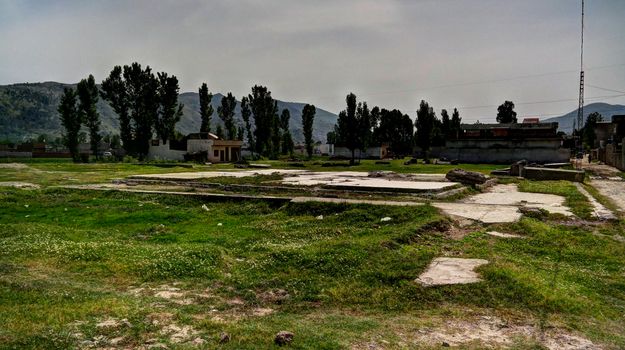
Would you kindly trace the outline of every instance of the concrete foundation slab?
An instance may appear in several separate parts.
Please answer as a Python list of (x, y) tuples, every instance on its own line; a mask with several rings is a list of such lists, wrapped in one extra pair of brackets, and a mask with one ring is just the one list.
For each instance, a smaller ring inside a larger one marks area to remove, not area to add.
[(564, 205), (565, 198), (557, 195), (525, 192), (519, 192), (516, 184), (502, 184), (491, 187), (488, 192), (475, 195), (468, 198), (462, 202), (467, 203), (493, 205), (502, 205), (523, 206), (542, 209), (555, 214), (561, 214), (567, 216), (573, 216), (569, 208)]
[(393, 177), (369, 177), (369, 173), (365, 172), (346, 171), (340, 172), (313, 172), (305, 170), (279, 169), (261, 169), (259, 170), (221, 171), (176, 173), (140, 175), (129, 177), (133, 179), (168, 180), (195, 180), (204, 178), (223, 177), (234, 177), (238, 178), (252, 176), (278, 174), (285, 175), (282, 183), (290, 185), (303, 186), (322, 186), (335, 189), (381, 191), (414, 192), (436, 192), (457, 187), (457, 183), (442, 181), (444, 175), (436, 174), (414, 175), (410, 174)]
[(483, 259), (472, 259), (454, 258), (440, 257), (433, 260), (428, 267), (415, 281), (426, 287), (440, 285), (463, 284), (473, 283), (481, 281), (478, 274), (474, 270), (475, 268), (488, 263), (488, 261)]
[(237, 178), (262, 175), (271, 175), (276, 173), (284, 175), (296, 174), (306, 171), (302, 170), (280, 169), (260, 169), (258, 170), (221, 171), (191, 172), (170, 173), (158, 174), (146, 174), (129, 176), (129, 178), (142, 179), (153, 179), (158, 180), (162, 179), (173, 180), (194, 180), (206, 178), (221, 177), (237, 177)]
[(455, 216), (478, 221), (485, 223), (501, 223), (514, 222), (520, 219), (522, 215), (517, 206), (509, 205), (486, 205), (462, 203), (456, 203), (438, 202), (431, 205), (441, 210), (448, 215)]
[(345, 180), (334, 180), (324, 185), (326, 187), (338, 189), (366, 190), (373, 191), (378, 190), (398, 192), (435, 192), (456, 187), (460, 184), (452, 182), (419, 181), (397, 181), (384, 179), (370, 178), (365, 179)]

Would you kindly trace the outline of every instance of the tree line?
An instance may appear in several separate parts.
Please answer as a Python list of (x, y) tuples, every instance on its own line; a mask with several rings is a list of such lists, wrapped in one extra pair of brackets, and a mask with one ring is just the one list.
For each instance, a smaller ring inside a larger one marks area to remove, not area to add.
[(441, 120), (437, 116), (432, 107), (426, 102), (422, 100), (417, 111), (417, 117), (414, 123), (409, 116), (396, 109), (389, 110), (376, 106), (370, 109), (366, 102), (358, 102), (355, 94), (351, 93), (346, 96), (346, 109), (340, 112), (334, 130), (328, 133), (326, 142), (345, 147), (351, 152), (350, 164), (355, 164), (355, 151), (365, 152), (367, 148), (373, 145), (388, 144), (390, 150), (395, 156), (400, 157), (413, 154), (414, 146), (419, 146), (423, 152), (426, 159), (428, 159), (430, 147), (444, 144), (446, 138), (457, 138), (460, 131), (461, 120), (458, 110), (454, 108), (451, 119), (446, 109), (441, 110)]
[[(65, 131), (65, 143), (75, 161), (79, 161), (78, 145), (81, 140), (80, 130), (83, 125), (89, 130), (91, 152), (98, 157), (98, 146), (102, 138), (100, 131), (100, 117), (95, 106), (99, 98), (105, 100), (119, 117), (121, 145), (127, 154), (143, 159), (147, 156), (151, 139), (156, 135), (165, 145), (169, 140), (181, 138), (176, 132), (175, 125), (181, 118), (184, 106), (179, 101), (179, 83), (177, 77), (164, 72), (153, 73), (149, 66), (143, 68), (139, 63), (114, 67), (98, 88), (92, 75), (80, 81), (75, 90), (71, 88), (65, 89), (58, 108)], [(346, 108), (339, 113), (337, 123), (327, 137), (328, 143), (346, 147), (351, 153), (351, 164), (355, 162), (355, 154), (357, 150), (364, 152), (373, 145), (388, 144), (391, 152), (399, 157), (413, 154), (415, 146), (420, 147), (424, 158), (428, 160), (431, 147), (444, 145), (446, 139), (457, 138), (461, 132), (461, 120), (457, 107), (450, 116), (446, 109), (442, 109), (439, 118), (428, 102), (421, 100), (414, 122), (408, 115), (396, 109), (370, 108), (365, 101), (358, 101), (355, 94), (351, 93), (346, 96)], [(237, 102), (231, 91), (222, 97), (215, 112), (212, 103), (213, 96), (205, 82), (198, 89), (201, 121), (200, 132), (205, 133), (213, 132), (212, 116), (216, 112), (223, 125), (217, 123), (214, 132), (219, 138), (229, 140), (246, 140), (253, 155), (274, 158), (280, 155), (293, 155), (294, 143), (289, 129), (290, 113), (288, 109), (279, 110), (277, 103), (266, 86), (254, 85), (248, 95), (241, 97), (239, 106), (243, 123), (235, 121)], [(316, 109), (314, 105), (306, 104), (303, 109), (301, 122), (308, 158), (313, 154), (313, 125)], [(498, 123), (517, 123), (513, 102), (506, 101), (498, 108), (497, 119)]]
[[(183, 104), (179, 103), (179, 85), (177, 77), (164, 72), (154, 74), (149, 66), (144, 68), (136, 62), (129, 65), (115, 66), (98, 88), (92, 75), (80, 82), (76, 88), (65, 88), (58, 107), (58, 111), (65, 130), (64, 140), (74, 160), (79, 161), (78, 146), (81, 140), (81, 126), (88, 127), (92, 153), (98, 157), (98, 146), (102, 138), (100, 131), (100, 118), (95, 105), (100, 97), (107, 102), (118, 116), (120, 128), (119, 133), (122, 147), (127, 154), (143, 159), (147, 156), (151, 139), (156, 135), (164, 144), (181, 136), (176, 134), (175, 126), (183, 114)], [(277, 101), (273, 98), (269, 89), (264, 86), (256, 85), (251, 88), (251, 93), (241, 98), (240, 107), (243, 123), (238, 125), (235, 119), (237, 101), (231, 92), (223, 96), (216, 111), (223, 124), (218, 124), (214, 132), (219, 138), (229, 140), (246, 140), (254, 155), (276, 158), (280, 155), (292, 155), (294, 151), (294, 142), (289, 129), (290, 113), (287, 108), (279, 112)], [(209, 90), (207, 84), (203, 83), (198, 89), (199, 97), (201, 126), (199, 131), (203, 133), (213, 132), (211, 117), (215, 111), (211, 103), (213, 95)], [(306, 104), (302, 113), (302, 126), (307, 154), (311, 158), (313, 150), (312, 130), (316, 109), (314, 105)]]

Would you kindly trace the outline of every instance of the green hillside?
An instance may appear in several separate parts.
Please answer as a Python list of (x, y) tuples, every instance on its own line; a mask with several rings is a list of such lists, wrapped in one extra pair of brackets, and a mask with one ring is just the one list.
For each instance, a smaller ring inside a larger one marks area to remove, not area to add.
[[(42, 83), (30, 83), (7, 85), (0, 86), (0, 140), (18, 141), (36, 137), (43, 134), (55, 137), (61, 135), (62, 128), (56, 108), (64, 88), (70, 86), (75, 88), (75, 84), (65, 84), (54, 82), (46, 82)], [(199, 131), (200, 123), (198, 94), (194, 92), (189, 92), (180, 94), (180, 102), (184, 104), (184, 115), (175, 128), (183, 134)], [(287, 108), (291, 114), (290, 130), (296, 142), (304, 141), (301, 126), (301, 112), (305, 104), (301, 103), (277, 101), (280, 110)], [(325, 141), (326, 133), (330, 131), (336, 122), (337, 115), (318, 108), (313, 131), (315, 140)], [(119, 124), (115, 113), (105, 101), (99, 101), (98, 108), (102, 122), (102, 129), (104, 133), (118, 133)], [(212, 101), (213, 106), (216, 111), (222, 95), (216, 93)], [(241, 123), (240, 106), (237, 106), (235, 119)], [(212, 119), (213, 123), (221, 122), (215, 112)]]

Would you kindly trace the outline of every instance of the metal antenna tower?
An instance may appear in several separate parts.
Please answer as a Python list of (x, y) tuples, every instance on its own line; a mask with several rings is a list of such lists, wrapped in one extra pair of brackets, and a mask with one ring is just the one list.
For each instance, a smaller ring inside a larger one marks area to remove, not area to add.
[(582, 0), (582, 5), (581, 28), (581, 39), (580, 62), (580, 74), (579, 97), (579, 101), (577, 117), (577, 129), (578, 131), (582, 129), (584, 124), (583, 116), (584, 102), (584, 78), (583, 55), (584, 31), (584, 0)]

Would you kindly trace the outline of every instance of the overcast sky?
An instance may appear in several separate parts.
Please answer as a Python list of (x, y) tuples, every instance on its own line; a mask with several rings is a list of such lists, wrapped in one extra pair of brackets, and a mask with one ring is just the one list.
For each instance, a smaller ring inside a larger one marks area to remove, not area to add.
[[(493, 121), (497, 106), (507, 99), (516, 102), (519, 115), (549, 117), (571, 111), (577, 107), (579, 70), (581, 0), (408, 0), (400, 1), (344, 0), (289, 0), (159, 1), (155, 0), (105, 1), (0, 0), (0, 84), (47, 81), (76, 82), (91, 73), (101, 82), (113, 66), (138, 62), (178, 76), (182, 91), (195, 91), (205, 81), (213, 92), (233, 92), (238, 98), (248, 93), (253, 84), (267, 85), (276, 99), (311, 103), (335, 113), (344, 108), (344, 96), (351, 91), (371, 105), (399, 109), (413, 117), (421, 99), (427, 100), (437, 110), (459, 108), (464, 121)], [(625, 104), (625, 0), (587, 0), (585, 41), (586, 103), (601, 101)]]

